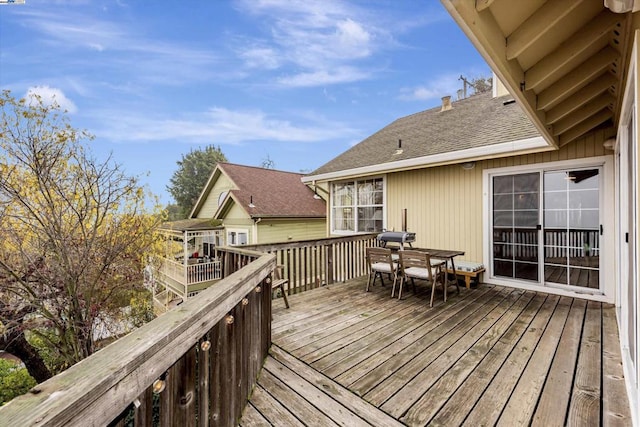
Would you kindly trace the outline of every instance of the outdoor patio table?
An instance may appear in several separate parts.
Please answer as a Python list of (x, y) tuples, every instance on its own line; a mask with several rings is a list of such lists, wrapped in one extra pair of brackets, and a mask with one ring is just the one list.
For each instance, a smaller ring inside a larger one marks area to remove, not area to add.
[[(454, 259), (457, 256), (461, 256), (465, 254), (465, 251), (455, 250), (436, 249), (428, 248), (413, 248), (416, 250), (423, 251), (429, 253), (432, 258), (442, 259), (451, 263), (451, 268), (453, 272), (453, 279), (456, 285), (459, 293), (458, 278), (455, 266)], [(449, 283), (449, 275), (448, 270), (445, 265), (444, 273), (445, 275), (445, 284), (444, 289), (445, 297), (446, 299), (447, 288)]]

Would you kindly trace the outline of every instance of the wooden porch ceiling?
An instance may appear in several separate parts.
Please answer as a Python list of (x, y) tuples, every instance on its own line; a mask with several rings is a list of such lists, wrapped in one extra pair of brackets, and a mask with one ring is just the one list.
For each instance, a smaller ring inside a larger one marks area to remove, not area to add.
[(547, 141), (553, 146), (560, 147), (597, 128), (608, 127), (615, 129), (619, 120), (631, 44), (632, 13), (612, 13), (601, 0), (532, 0), (515, 2), (511, 0), (440, 0), (496, 73), (525, 109)]
[(429, 309), (429, 292), (420, 289), (416, 296), (410, 290), (402, 301), (390, 298), (390, 286), (374, 286), (372, 292), (366, 293), (364, 279), (321, 288), (289, 297), (291, 308), (286, 310), (281, 299), (273, 300), (272, 349), (239, 425), (259, 425), (506, 425), (632, 425), (621, 365), (614, 307), (605, 304), (487, 285), (450, 295), (446, 304), (441, 300)]

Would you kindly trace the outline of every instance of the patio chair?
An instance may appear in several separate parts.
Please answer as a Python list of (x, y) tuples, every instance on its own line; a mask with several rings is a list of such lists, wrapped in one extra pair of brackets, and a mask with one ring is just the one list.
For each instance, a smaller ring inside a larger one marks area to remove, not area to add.
[(382, 286), (384, 286), (383, 274), (387, 274), (393, 278), (393, 287), (394, 291), (398, 276), (398, 263), (393, 261), (391, 249), (375, 247), (370, 247), (366, 249), (366, 254), (367, 262), (370, 268), (366, 291), (368, 292), (371, 284), (375, 284), (375, 278), (379, 276)]
[(284, 265), (277, 265), (274, 271), (272, 282), (272, 290), (279, 289), (283, 297), (286, 309), (290, 308), (287, 297), (285, 286), (288, 282), (288, 280), (284, 278)]
[(431, 287), (430, 308), (433, 304), (435, 288), (437, 283), (441, 284), (443, 288), (445, 303), (446, 301), (446, 294), (444, 273), (445, 261), (441, 260), (431, 259), (431, 256), (426, 252), (411, 250), (399, 251), (399, 255), (401, 270), (401, 275), (399, 287), (399, 294), (398, 298), (401, 299), (402, 295), (403, 286), (407, 279), (411, 279), (415, 291), (415, 286), (414, 279), (418, 279), (425, 280), (431, 283)]

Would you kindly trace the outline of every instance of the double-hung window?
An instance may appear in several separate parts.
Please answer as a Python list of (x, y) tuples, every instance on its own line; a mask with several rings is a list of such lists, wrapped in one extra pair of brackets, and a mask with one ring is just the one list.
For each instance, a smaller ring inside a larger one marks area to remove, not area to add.
[(383, 178), (366, 179), (342, 182), (333, 184), (332, 189), (332, 232), (338, 234), (364, 233), (371, 232), (381, 232), (384, 226), (383, 222), (384, 200), (384, 182)]

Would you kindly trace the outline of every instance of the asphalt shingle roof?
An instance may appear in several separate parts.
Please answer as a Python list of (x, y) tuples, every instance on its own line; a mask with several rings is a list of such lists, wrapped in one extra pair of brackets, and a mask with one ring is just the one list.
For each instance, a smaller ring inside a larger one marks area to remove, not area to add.
[[(309, 175), (317, 175), (376, 165), (479, 147), (483, 147), (540, 136), (537, 130), (521, 108), (510, 95), (493, 98), (491, 92), (470, 96), (463, 100), (452, 102), (452, 109), (441, 112), (441, 106), (400, 118), (314, 171)], [(402, 153), (396, 154), (399, 139), (402, 141)]]
[(218, 226), (210, 219), (185, 219), (174, 221), (166, 222), (160, 225), (160, 229), (172, 231), (188, 231), (209, 230)]
[[(301, 181), (302, 174), (228, 163), (218, 163), (218, 167), (235, 183), (238, 189), (230, 190), (238, 202), (242, 204), (252, 217), (313, 217), (322, 218), (326, 217), (326, 206), (324, 200), (314, 198), (314, 192)], [(248, 207), (251, 200), (255, 208)]]

